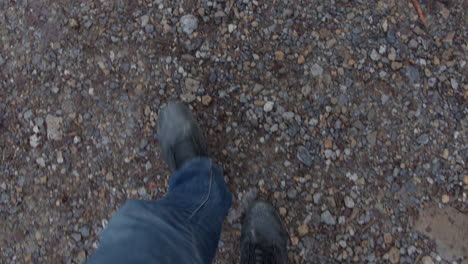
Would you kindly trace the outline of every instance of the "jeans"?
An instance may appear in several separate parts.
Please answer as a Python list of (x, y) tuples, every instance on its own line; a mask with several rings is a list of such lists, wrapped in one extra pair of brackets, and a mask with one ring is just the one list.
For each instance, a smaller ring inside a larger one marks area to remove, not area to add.
[(157, 201), (147, 201), (135, 200), (127, 201), (110, 220), (108, 225), (101, 235), (100, 245), (94, 254), (89, 258), (88, 263), (187, 263), (211, 263), (216, 252), (223, 222), (231, 205), (232, 196), (225, 183), (221, 169), (208, 158), (197, 158), (188, 162), (173, 174), (169, 181), (169, 191), (163, 198)]

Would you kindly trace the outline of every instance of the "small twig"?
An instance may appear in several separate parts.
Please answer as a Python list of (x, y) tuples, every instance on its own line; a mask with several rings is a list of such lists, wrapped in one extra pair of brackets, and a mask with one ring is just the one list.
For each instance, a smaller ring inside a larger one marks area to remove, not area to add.
[(411, 1), (419, 16), (419, 17), (424, 25), (427, 30), (429, 28), (425, 17), (423, 12), (418, 1), (419, 0), (411, 0)]

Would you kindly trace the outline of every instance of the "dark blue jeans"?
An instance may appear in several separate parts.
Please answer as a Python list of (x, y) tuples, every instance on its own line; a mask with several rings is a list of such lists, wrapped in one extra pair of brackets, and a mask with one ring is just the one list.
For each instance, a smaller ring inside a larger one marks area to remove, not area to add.
[(221, 169), (208, 158), (198, 158), (190, 161), (172, 175), (169, 182), (169, 191), (162, 199), (153, 202), (149, 201), (132, 200), (127, 202), (110, 220), (108, 225), (101, 235), (100, 246), (87, 263), (172, 263), (210, 263), (215, 255), (219, 240), (223, 221), (231, 205), (232, 196), (225, 183)]

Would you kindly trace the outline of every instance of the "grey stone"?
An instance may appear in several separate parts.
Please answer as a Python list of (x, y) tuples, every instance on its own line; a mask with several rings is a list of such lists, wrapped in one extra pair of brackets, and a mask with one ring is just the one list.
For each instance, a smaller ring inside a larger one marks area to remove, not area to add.
[(418, 47), (419, 43), (418, 44), (417, 40), (413, 39), (411, 39), (408, 45), (410, 48), (415, 49)]
[(390, 98), (390, 96), (385, 94), (382, 94), (381, 97), (381, 101), (382, 105), (385, 105), (388, 101)]
[(291, 199), (295, 199), (297, 195), (297, 191), (293, 188), (290, 188), (287, 193), (288, 198)]
[(322, 75), (323, 73), (323, 69), (320, 65), (316, 64), (313, 64), (310, 69), (311, 73), (312, 76), (317, 77)]
[(183, 16), (180, 20), (180, 22), (182, 29), (185, 34), (190, 35), (198, 28), (198, 19), (194, 16), (190, 14)]
[(141, 26), (144, 27), (148, 24), (149, 20), (149, 16), (148, 15), (144, 15), (140, 17), (141, 21)]
[(374, 49), (371, 51), (370, 58), (374, 61), (378, 61), (380, 58), (380, 56), (378, 52)]
[(308, 167), (312, 166), (312, 157), (309, 152), (304, 146), (301, 146), (298, 148), (297, 155), (298, 160)]
[(354, 208), (355, 204), (353, 199), (351, 197), (347, 196), (345, 196), (344, 201), (346, 207), (349, 208)]
[(304, 96), (308, 96), (311, 92), (312, 91), (311, 86), (307, 84), (308, 85), (303, 86), (301, 90), (301, 91)]
[(334, 225), (336, 224), (336, 220), (334, 216), (327, 210), (321, 214), (321, 221), (328, 225)]
[(45, 161), (43, 157), (40, 157), (36, 159), (36, 163), (41, 167), (45, 167)]
[(406, 75), (411, 83), (415, 83), (419, 81), (420, 77), (420, 74), (418, 69), (412, 66), (406, 66), (405, 70), (406, 74)]
[(374, 146), (376, 144), (377, 136), (377, 132), (375, 131), (371, 132), (369, 132), (366, 137), (368, 142), (370, 146)]
[(322, 195), (320, 192), (316, 192), (318, 193), (314, 193), (313, 198), (314, 204), (318, 205), (320, 203)]
[(272, 111), (274, 106), (274, 102), (270, 101), (269, 101), (265, 103), (263, 107), (263, 110), (266, 112), (270, 112)]
[(85, 238), (89, 236), (90, 234), (89, 227), (85, 226), (83, 227), (82, 227), (80, 231), (82, 236), (83, 237)]
[(423, 134), (421, 135), (417, 138), (417, 142), (422, 145), (426, 145), (429, 141), (429, 136), (427, 134)]

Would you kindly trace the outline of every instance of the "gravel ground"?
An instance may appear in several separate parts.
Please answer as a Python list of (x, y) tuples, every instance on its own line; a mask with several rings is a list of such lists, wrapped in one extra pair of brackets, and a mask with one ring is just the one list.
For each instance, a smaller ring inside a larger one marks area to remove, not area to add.
[[(171, 99), (188, 102), (205, 130), (213, 157), (224, 169), (228, 184), (234, 195), (234, 205), (226, 221), (215, 263), (236, 263), (239, 259), (239, 240), (243, 212), (251, 199), (268, 199), (278, 208), (290, 234), (289, 257), (291, 263), (467, 263), (468, 234), (467, 103), (467, 2), (454, 0), (419, 0), (429, 26), (425, 28), (410, 1), (320, 0), (211, 0), (115, 0), (74, 1), (68, 0), (0, 1), (0, 263), (82, 263), (97, 247), (99, 234), (112, 214), (128, 199), (157, 199), (167, 191), (168, 169), (159, 156), (159, 146), (155, 136), (158, 109)], [(421, 223), (420, 216), (428, 208), (434, 210), (422, 217), (429, 222), (439, 212), (449, 217), (434, 218), (435, 225)], [(443, 236), (449, 231), (463, 235), (446, 245)], [(453, 231), (453, 219), (462, 224)]]

